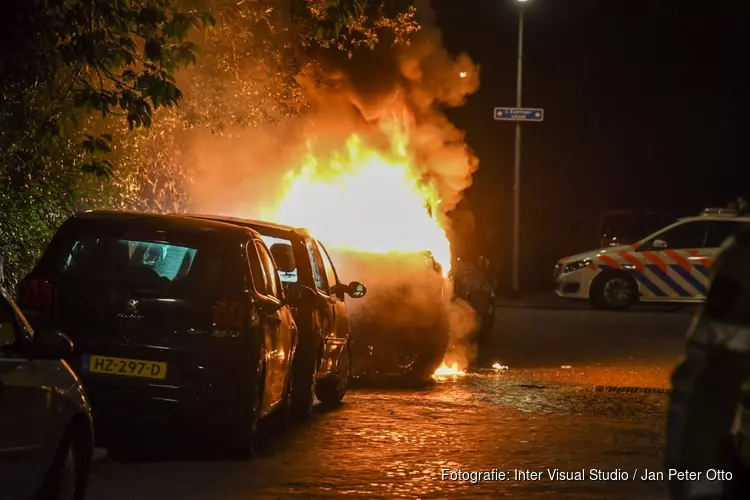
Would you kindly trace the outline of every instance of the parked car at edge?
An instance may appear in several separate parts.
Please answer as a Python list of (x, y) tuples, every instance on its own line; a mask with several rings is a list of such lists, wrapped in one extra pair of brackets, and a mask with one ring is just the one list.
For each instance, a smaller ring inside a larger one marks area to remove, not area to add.
[(138, 453), (133, 437), (148, 436), (147, 431), (156, 431), (155, 436), (173, 435), (215, 438), (243, 456), (250, 453), (258, 421), (278, 409), (282, 422), (290, 406), (292, 386), (291, 368), (297, 344), (297, 329), (286, 301), (273, 259), (258, 233), (235, 225), (163, 215), (114, 212), (92, 212), (75, 215), (62, 225), (32, 272), (21, 283), (21, 307), (33, 321), (62, 331), (76, 343), (70, 363), (84, 382), (91, 401), (98, 445), (109, 449), (111, 455)]
[(267, 244), (279, 268), (280, 279), (288, 293), (300, 334), (299, 346), (294, 369), (295, 377), (292, 404), (294, 414), (303, 417), (310, 414), (316, 396), (323, 404), (334, 405), (340, 403), (346, 393), (352, 369), (349, 316), (344, 297), (361, 298), (366, 294), (366, 287), (360, 282), (342, 283), (330, 255), (322, 243), (309, 234), (308, 230), (267, 222), (219, 216), (195, 215), (190, 217), (231, 223), (257, 231)]
[[(62, 358), (70, 354), (73, 348), (70, 339), (55, 331), (36, 336), (22, 313), (0, 284), (0, 498), (11, 500), (83, 500), (88, 480), (93, 451), (93, 435), (91, 411), (81, 382)], [(0, 283), (2, 282), (2, 263), (0, 259)]]

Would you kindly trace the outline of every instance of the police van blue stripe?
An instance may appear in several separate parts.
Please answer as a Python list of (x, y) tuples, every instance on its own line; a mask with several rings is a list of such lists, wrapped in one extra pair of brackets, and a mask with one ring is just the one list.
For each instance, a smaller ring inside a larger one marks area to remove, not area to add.
[(650, 264), (645, 266), (651, 271), (661, 280), (681, 297), (691, 297), (690, 293), (685, 290), (677, 283), (671, 278), (658, 266), (653, 264)]
[(709, 277), (710, 272), (707, 267), (701, 264), (692, 265), (695, 269), (706, 277)]
[(656, 296), (661, 297), (665, 297), (668, 295), (663, 291), (659, 287), (646, 277), (643, 273), (636, 269), (630, 272), (637, 280)]
[(688, 271), (681, 266), (676, 264), (673, 264), (669, 266), (677, 273), (686, 281), (697, 290), (699, 294), (703, 295), (707, 295), (707, 288), (694, 276)]
[[(666, 293), (657, 286), (642, 273), (636, 269), (633, 269), (628, 271), (632, 276), (653, 294), (658, 297), (667, 297)], [(599, 265), (601, 269), (606, 270), (613, 269), (609, 266), (603, 265)]]

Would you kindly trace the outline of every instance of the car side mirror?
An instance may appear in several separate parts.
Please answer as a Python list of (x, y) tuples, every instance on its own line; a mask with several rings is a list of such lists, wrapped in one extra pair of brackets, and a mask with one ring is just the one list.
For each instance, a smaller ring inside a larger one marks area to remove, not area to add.
[(279, 271), (283, 273), (290, 273), (294, 272), (296, 268), (292, 246), (287, 244), (277, 243), (270, 246), (270, 251), (273, 257)]
[(355, 298), (361, 298), (365, 296), (367, 292), (365, 285), (356, 281), (354, 281), (349, 283), (349, 284), (346, 288), (346, 292), (350, 297)]
[(655, 240), (654, 240), (652, 245), (654, 249), (664, 249), (668, 248), (668, 244), (665, 240), (657, 239)]
[(74, 348), (74, 344), (67, 336), (56, 330), (47, 330), (35, 334), (30, 347), (30, 356), (35, 359), (55, 360), (68, 358), (73, 354)]

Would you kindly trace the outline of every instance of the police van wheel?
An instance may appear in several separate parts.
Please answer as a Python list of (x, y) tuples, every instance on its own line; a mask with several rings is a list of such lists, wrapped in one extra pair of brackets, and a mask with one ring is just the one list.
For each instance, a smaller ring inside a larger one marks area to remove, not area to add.
[(597, 309), (610, 310), (626, 310), (636, 302), (638, 297), (637, 287), (634, 281), (630, 276), (623, 272), (616, 271), (603, 273), (596, 277), (591, 286), (590, 297), (590, 301), (592, 306)]

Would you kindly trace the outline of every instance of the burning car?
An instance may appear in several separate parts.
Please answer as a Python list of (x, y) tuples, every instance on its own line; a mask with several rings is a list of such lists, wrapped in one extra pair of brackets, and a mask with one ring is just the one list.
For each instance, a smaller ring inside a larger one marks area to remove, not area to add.
[(352, 350), (355, 377), (368, 380), (395, 377), (405, 377), (412, 380), (427, 380), (441, 364), (449, 345), (449, 326), (446, 304), (450, 302), (450, 283), (443, 274), (442, 269), (430, 253), (372, 254), (348, 251), (336, 253), (340, 267), (357, 269), (360, 276), (366, 277), (369, 287), (367, 297), (351, 308), (352, 336)]

